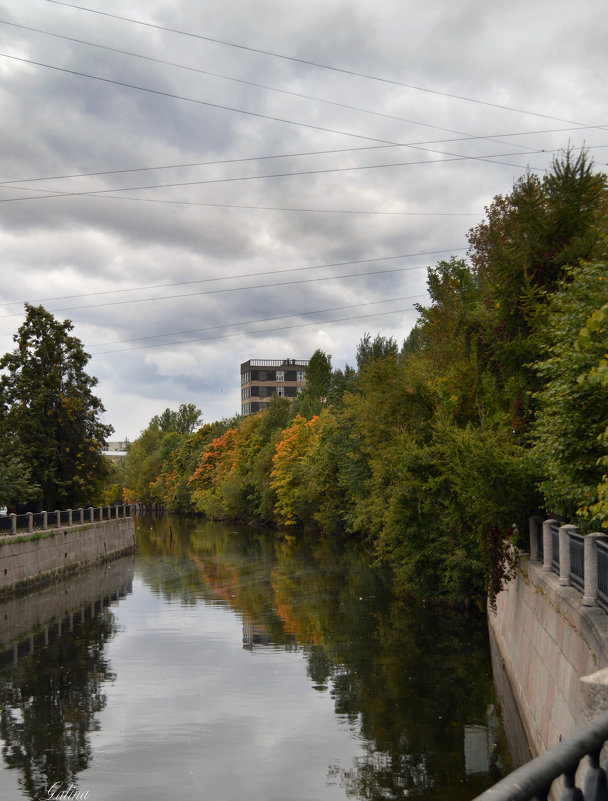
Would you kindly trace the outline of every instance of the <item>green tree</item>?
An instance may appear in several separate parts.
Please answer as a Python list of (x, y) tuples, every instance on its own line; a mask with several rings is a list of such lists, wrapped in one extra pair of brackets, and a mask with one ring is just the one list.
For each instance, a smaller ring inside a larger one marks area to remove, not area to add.
[(100, 490), (107, 473), (107, 462), (100, 451), (113, 430), (111, 426), (102, 424), (99, 417), (105, 411), (100, 399), (92, 393), (98, 379), (88, 375), (85, 370), (89, 358), (79, 339), (70, 334), (73, 326), (69, 320), (59, 322), (41, 306), (25, 305), (26, 319), (13, 338), (17, 348), (0, 359), (0, 369), (5, 372), (0, 379), (0, 433), (6, 446), (29, 467), (32, 481), (39, 489), (22, 500), (33, 500), (46, 509), (81, 505), (92, 501)]
[(607, 326), (597, 305), (608, 300), (608, 269), (605, 262), (596, 262), (576, 267), (568, 276), (552, 299), (544, 319), (544, 360), (537, 363), (536, 368), (543, 381), (543, 389), (534, 396), (539, 406), (534, 427), (535, 454), (543, 476), (540, 486), (545, 498), (547, 509), (571, 522), (578, 522), (585, 528), (606, 524), (606, 516), (598, 505), (598, 488), (603, 483), (606, 470), (607, 444), (605, 434), (608, 417), (608, 386), (601, 379), (601, 366), (606, 354)]
[(190, 435), (201, 425), (202, 413), (193, 403), (182, 403), (177, 411), (167, 408), (163, 413), (152, 418), (151, 423), (157, 426), (159, 430), (166, 433), (175, 432), (182, 435)]

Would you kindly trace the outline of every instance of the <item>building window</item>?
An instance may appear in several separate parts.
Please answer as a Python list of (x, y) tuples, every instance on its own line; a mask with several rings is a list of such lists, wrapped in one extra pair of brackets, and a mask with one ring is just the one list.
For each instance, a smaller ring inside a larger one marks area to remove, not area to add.
[(277, 396), (282, 397), (286, 396), (285, 395), (285, 387), (283, 386), (276, 388), (276, 392)]
[(250, 371), (246, 371), (246, 372), (241, 373), (241, 383), (242, 385), (247, 383), (251, 380), (251, 376)]
[(241, 399), (243, 400), (248, 399), (251, 395), (251, 387), (243, 387), (241, 391)]
[(242, 405), (242, 415), (249, 415), (251, 411), (251, 405), (250, 403), (246, 403)]
[(297, 373), (297, 381), (300, 382), (304, 382), (306, 379), (306, 371), (304, 370), (298, 370)]
[(285, 380), (284, 371), (280, 370), (276, 370), (276, 379), (274, 379), (278, 382), (282, 382)]

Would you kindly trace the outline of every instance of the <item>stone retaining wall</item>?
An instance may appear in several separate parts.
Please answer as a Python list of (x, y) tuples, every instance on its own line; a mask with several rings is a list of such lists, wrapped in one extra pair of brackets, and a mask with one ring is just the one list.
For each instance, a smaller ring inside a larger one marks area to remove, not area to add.
[(123, 554), (135, 551), (135, 536), (133, 518), (127, 517), (65, 528), (59, 528), (31, 533), (0, 537), (0, 597), (7, 597), (33, 585), (45, 583), (60, 575), (78, 571), (96, 563), (113, 559)]
[(554, 573), (543, 571), (542, 563), (522, 555), (518, 576), (497, 597), (497, 613), (489, 612), (489, 625), (499, 651), (503, 666), (512, 688), (532, 754), (536, 756), (554, 746), (600, 709), (592, 709), (586, 701), (588, 693), (581, 689), (589, 679), (589, 675), (608, 667), (608, 616), (598, 606), (583, 606), (581, 594), (571, 586), (560, 586), (559, 579)]

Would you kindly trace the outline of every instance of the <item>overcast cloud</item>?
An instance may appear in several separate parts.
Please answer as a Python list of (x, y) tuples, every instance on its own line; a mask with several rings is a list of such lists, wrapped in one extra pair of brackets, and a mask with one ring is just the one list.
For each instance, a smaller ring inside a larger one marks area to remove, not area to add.
[(82, 0), (81, 6), (47, 0), (0, 0), (0, 243), (3, 279), (0, 294), (0, 354), (12, 349), (12, 337), (23, 319), (23, 301), (41, 303), (59, 318), (69, 318), (92, 358), (89, 365), (117, 439), (136, 437), (152, 416), (187, 401), (197, 404), (208, 422), (240, 411), (239, 363), (250, 358), (307, 358), (319, 347), (331, 355), (335, 367), (354, 362), (357, 344), (367, 330), (404, 340), (417, 316), (412, 304), (425, 300), (426, 267), (445, 257), (466, 255), (467, 234), (496, 194), (505, 194), (527, 169), (543, 174), (560, 148), (586, 146), (600, 170), (607, 162), (606, 97), (608, 11), (603, 0), (515, 0), (502, 4), (465, 0), (343, 0), (220, 0)]

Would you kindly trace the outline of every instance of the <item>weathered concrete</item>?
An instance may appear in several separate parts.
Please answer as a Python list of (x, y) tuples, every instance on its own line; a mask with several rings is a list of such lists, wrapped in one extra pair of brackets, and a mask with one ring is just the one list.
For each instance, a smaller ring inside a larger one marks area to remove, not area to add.
[(531, 560), (523, 554), (517, 577), (497, 596), (497, 614), (489, 613), (489, 624), (514, 694), (532, 754), (537, 755), (557, 744), (593, 715), (594, 698), (604, 697), (596, 685), (603, 683), (603, 674), (592, 676), (608, 666), (608, 616), (598, 606), (585, 606), (581, 594), (573, 587), (560, 585), (559, 577), (540, 562)]
[(74, 624), (94, 617), (98, 610), (124, 597), (131, 592), (134, 572), (134, 555), (130, 554), (91, 568), (78, 574), (26, 593), (15, 596), (0, 602), (0, 664), (16, 664), (22, 656), (32, 653), (73, 628)]
[(120, 555), (135, 551), (135, 538), (133, 518), (127, 517), (68, 527), (62, 527), (30, 533), (0, 537), (0, 597), (6, 597), (24, 590), (30, 586), (44, 584), (63, 574), (75, 572), (95, 564), (116, 558)]

